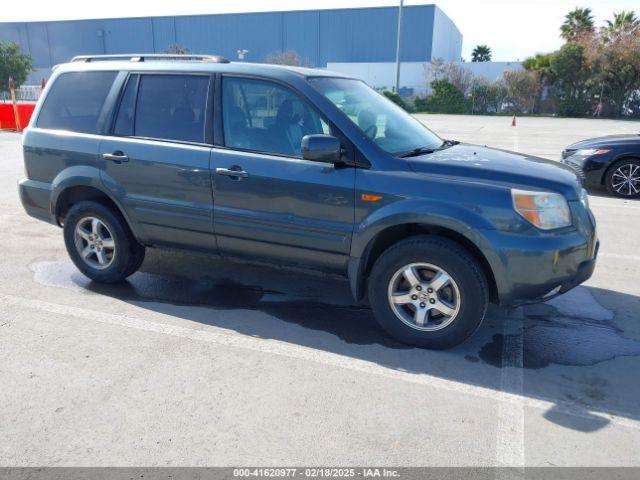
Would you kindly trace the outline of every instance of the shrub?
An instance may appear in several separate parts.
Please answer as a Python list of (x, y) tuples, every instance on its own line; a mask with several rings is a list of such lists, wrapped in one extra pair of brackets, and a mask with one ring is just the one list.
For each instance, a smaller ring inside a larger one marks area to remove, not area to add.
[(416, 99), (414, 105), (416, 110), (440, 113), (469, 113), (471, 109), (471, 102), (452, 83), (447, 80), (434, 80), (431, 84), (433, 93), (425, 98), (420, 98)]
[(400, 95), (396, 92), (392, 92), (388, 90), (382, 90), (382, 95), (391, 100), (391, 101), (407, 111), (412, 111), (411, 106), (404, 101)]

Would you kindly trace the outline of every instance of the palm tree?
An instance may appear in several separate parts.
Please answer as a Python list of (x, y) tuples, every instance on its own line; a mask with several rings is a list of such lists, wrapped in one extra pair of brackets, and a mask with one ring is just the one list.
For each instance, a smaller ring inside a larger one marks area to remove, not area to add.
[(614, 13), (614, 21), (606, 20), (607, 25), (606, 29), (610, 35), (617, 35), (631, 32), (640, 26), (640, 20), (636, 16), (634, 11), (624, 11), (624, 10), (619, 13)]
[(491, 61), (492, 53), (490, 48), (486, 45), (477, 45), (472, 52), (472, 62), (486, 62)]
[(577, 7), (565, 16), (565, 20), (561, 27), (561, 37), (568, 41), (574, 41), (583, 35), (594, 31), (594, 24), (592, 12), (590, 8), (581, 8)]

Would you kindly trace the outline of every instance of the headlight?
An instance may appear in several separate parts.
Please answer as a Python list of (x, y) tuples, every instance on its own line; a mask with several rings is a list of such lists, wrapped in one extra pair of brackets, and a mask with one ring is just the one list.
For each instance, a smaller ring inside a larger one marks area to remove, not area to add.
[(606, 154), (607, 153), (611, 151), (608, 149), (578, 149), (574, 154), (574, 155), (581, 156), (589, 156)]
[(537, 192), (512, 189), (512, 194), (514, 209), (523, 217), (535, 226), (543, 230), (547, 230), (571, 226), (571, 216), (568, 204), (565, 198), (561, 194), (548, 192)]

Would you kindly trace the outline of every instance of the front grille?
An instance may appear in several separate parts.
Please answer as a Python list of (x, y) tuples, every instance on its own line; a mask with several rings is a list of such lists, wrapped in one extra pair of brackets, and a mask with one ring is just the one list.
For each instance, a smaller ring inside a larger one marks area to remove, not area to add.
[(563, 163), (573, 169), (580, 179), (584, 181), (586, 177), (582, 168), (577, 164), (573, 162), (565, 159)]

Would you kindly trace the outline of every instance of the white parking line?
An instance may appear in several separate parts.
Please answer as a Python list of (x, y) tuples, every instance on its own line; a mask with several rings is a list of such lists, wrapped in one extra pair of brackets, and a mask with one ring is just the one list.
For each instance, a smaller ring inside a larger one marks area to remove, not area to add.
[(262, 339), (242, 335), (218, 333), (210, 330), (199, 330), (121, 315), (104, 313), (88, 309), (58, 304), (11, 295), (0, 294), (0, 306), (5, 316), (16, 309), (36, 310), (44, 313), (71, 317), (146, 331), (199, 341), (273, 354), (317, 363), (408, 382), (468, 395), (475, 396), (501, 402), (516, 402), (518, 406), (549, 410), (591, 420), (596, 416), (626, 427), (640, 430), (640, 421), (625, 417), (623, 413), (586, 412), (584, 407), (567, 402), (559, 403), (526, 397), (507, 391), (498, 391), (488, 388), (454, 381), (425, 374), (406, 372), (393, 369), (371, 362), (333, 353), (271, 339)]
[(611, 203), (612, 204), (604, 203), (595, 203), (590, 201), (589, 203), (590, 207), (601, 208), (625, 209), (629, 209), (640, 210), (640, 204), (634, 205), (629, 204), (625, 204)]
[(636, 261), (640, 261), (640, 256), (636, 255), (617, 254), (613, 253), (599, 253), (599, 257), (611, 258), (627, 260)]
[[(522, 309), (517, 309), (515, 318), (511, 318), (503, 323), (502, 366), (500, 384), (501, 395), (511, 394), (516, 396), (510, 401), (501, 401), (498, 407), (498, 413), (496, 454), (498, 466), (515, 467), (523, 470), (525, 461), (524, 450), (524, 415), (523, 390), (523, 316)], [(512, 330), (515, 325), (516, 331)]]

